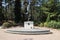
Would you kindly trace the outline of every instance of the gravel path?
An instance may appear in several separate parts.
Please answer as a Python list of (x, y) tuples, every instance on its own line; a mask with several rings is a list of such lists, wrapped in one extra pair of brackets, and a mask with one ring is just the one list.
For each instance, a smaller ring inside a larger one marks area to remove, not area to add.
[[(14, 34), (7, 33), (3, 32), (7, 29), (0, 29), (0, 40), (60, 40), (60, 30), (52, 29), (49, 30), (54, 33), (51, 34), (47, 34), (41, 35), (26, 35)], [(9, 28), (12, 29), (19, 29), (19, 27), (15, 28)], [(42, 28), (41, 26), (41, 29), (50, 29), (48, 28)]]

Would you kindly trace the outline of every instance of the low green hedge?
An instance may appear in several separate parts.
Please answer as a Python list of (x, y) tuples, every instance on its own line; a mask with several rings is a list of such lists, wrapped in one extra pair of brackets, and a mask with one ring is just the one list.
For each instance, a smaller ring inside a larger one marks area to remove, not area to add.
[(52, 21), (49, 22), (41, 23), (40, 26), (43, 25), (45, 27), (56, 28), (58, 28), (56, 29), (60, 28), (60, 22)]

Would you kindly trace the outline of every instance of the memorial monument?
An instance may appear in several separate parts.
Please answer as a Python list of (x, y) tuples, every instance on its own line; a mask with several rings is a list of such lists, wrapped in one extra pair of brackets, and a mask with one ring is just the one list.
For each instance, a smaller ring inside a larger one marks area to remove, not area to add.
[(34, 27), (34, 22), (32, 21), (30, 21), (30, 16), (28, 12), (29, 12), (30, 7), (30, 3), (29, 3), (25, 0), (24, 4), (26, 4), (25, 7), (26, 11), (25, 12), (25, 16), (26, 14), (28, 18), (27, 21), (24, 22), (24, 27), (16, 30), (17, 29), (12, 29), (14, 30), (10, 29), (5, 32), (11, 33), (18, 34), (34, 34), (32, 35), (37, 34), (46, 34), (50, 33), (50, 30), (41, 29), (37, 28)]

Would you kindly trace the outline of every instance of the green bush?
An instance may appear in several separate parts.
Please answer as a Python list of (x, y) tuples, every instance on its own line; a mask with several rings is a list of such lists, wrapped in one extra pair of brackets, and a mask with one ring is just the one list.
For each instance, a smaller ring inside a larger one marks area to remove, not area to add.
[(7, 21), (9, 22), (4, 22), (2, 26), (4, 26), (1, 28), (9, 28), (16, 25), (17, 24), (13, 21)]
[(44, 23), (39, 23), (41, 24), (37, 26), (43, 27), (44, 25)]
[(12, 26), (9, 22), (5, 22), (4, 24), (3, 22), (2, 28), (8, 28)]
[(48, 22), (45, 22), (44, 25), (44, 27), (47, 27), (48, 26)]
[(56, 28), (60, 28), (60, 22), (52, 21), (48, 22), (45, 22), (44, 25), (45, 27)]
[[(60, 26), (60, 22), (57, 22), (56, 28), (58, 28), (59, 30)], [(55, 27), (54, 26), (54, 28), (55, 28)]]
[(13, 21), (7, 21), (13, 26), (15, 26), (17, 24)]
[(38, 21), (34, 21), (34, 25), (37, 26), (41, 23)]

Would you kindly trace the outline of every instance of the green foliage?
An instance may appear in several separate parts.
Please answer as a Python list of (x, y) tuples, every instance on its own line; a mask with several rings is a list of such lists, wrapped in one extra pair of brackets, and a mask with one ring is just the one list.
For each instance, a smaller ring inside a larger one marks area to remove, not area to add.
[(48, 22), (45, 22), (44, 25), (45, 27), (56, 28), (58, 28), (56, 29), (60, 28), (60, 22), (52, 21)]
[[(60, 22), (56, 22), (56, 21), (60, 21), (60, 2), (59, 3), (56, 3), (56, 0), (48, 0), (47, 2), (45, 0), (43, 0), (42, 5), (40, 4), (40, 6), (34, 6), (36, 4), (37, 1), (36, 0), (32, 0), (30, 5), (30, 11), (29, 11), (29, 14), (31, 14), (31, 18), (35, 23), (33, 24), (38, 25), (42, 27), (42, 26), (45, 26), (45, 27), (60, 28)], [(3, 8), (1, 3), (2, 1), (0, 3), (1, 4), (1, 8), (0, 8), (0, 20), (3, 20), (4, 17), (6, 21), (8, 21), (8, 22), (3, 23), (3, 26), (6, 26), (7, 27), (16, 25), (16, 23), (21, 22), (23, 20), (24, 23), (25, 18), (27, 18), (27, 17), (25, 17), (24, 13), (25, 13), (26, 10), (25, 7), (27, 7), (27, 5), (26, 4), (24, 4), (25, 5), (24, 8), (23, 7), (21, 8), (21, 2), (20, 2), (21, 0), (17, 0), (15, 1), (15, 5), (12, 5), (12, 3), (8, 5), (8, 9), (6, 10), (6, 9), (4, 9), (4, 7)], [(10, 3), (12, 0), (6, 0), (6, 3)], [(6, 20), (6, 19), (13, 19), (15, 22)], [(54, 20), (54, 21), (51, 21), (51, 20)], [(2, 10), (4, 10), (2, 11)], [(14, 19), (14, 18), (16, 18)], [(15, 23), (15, 22), (17, 22)], [(44, 22), (46, 22), (44, 23)], [(23, 1), (23, 0), (22, 0)], [(26, 1), (26, 0), (25, 0)], [(13, 12), (14, 11), (14, 12)], [(40, 25), (39, 25), (40, 24)], [(6, 26), (7, 25), (7, 26)]]
[(16, 23), (13, 21), (8, 21), (12, 26), (16, 26)]
[(38, 26), (42, 27), (46, 27), (58, 29), (60, 28), (60, 22), (54, 21), (50, 21), (48, 22), (40, 23), (40, 25)]
[(40, 21), (34, 21), (34, 25), (37, 26), (40, 24)]
[(47, 27), (48, 26), (48, 22), (45, 22), (44, 25), (44, 27)]
[(55, 0), (47, 0), (49, 1), (41, 6), (42, 13), (46, 14), (47, 18), (46, 17), (46, 22), (50, 21), (52, 19), (50, 18), (55, 18), (55, 15), (56, 17), (59, 11), (58, 10), (58, 6), (57, 5), (59, 4), (56, 4)]
[(12, 26), (9, 22), (5, 22), (4, 24), (3, 22), (2, 28), (8, 28)]
[(41, 23), (37, 26), (41, 27), (44, 27), (44, 23)]
[(16, 25), (17, 24), (13, 21), (7, 21), (9, 22), (5, 22), (1, 25), (4, 27), (1, 28), (9, 28)]

